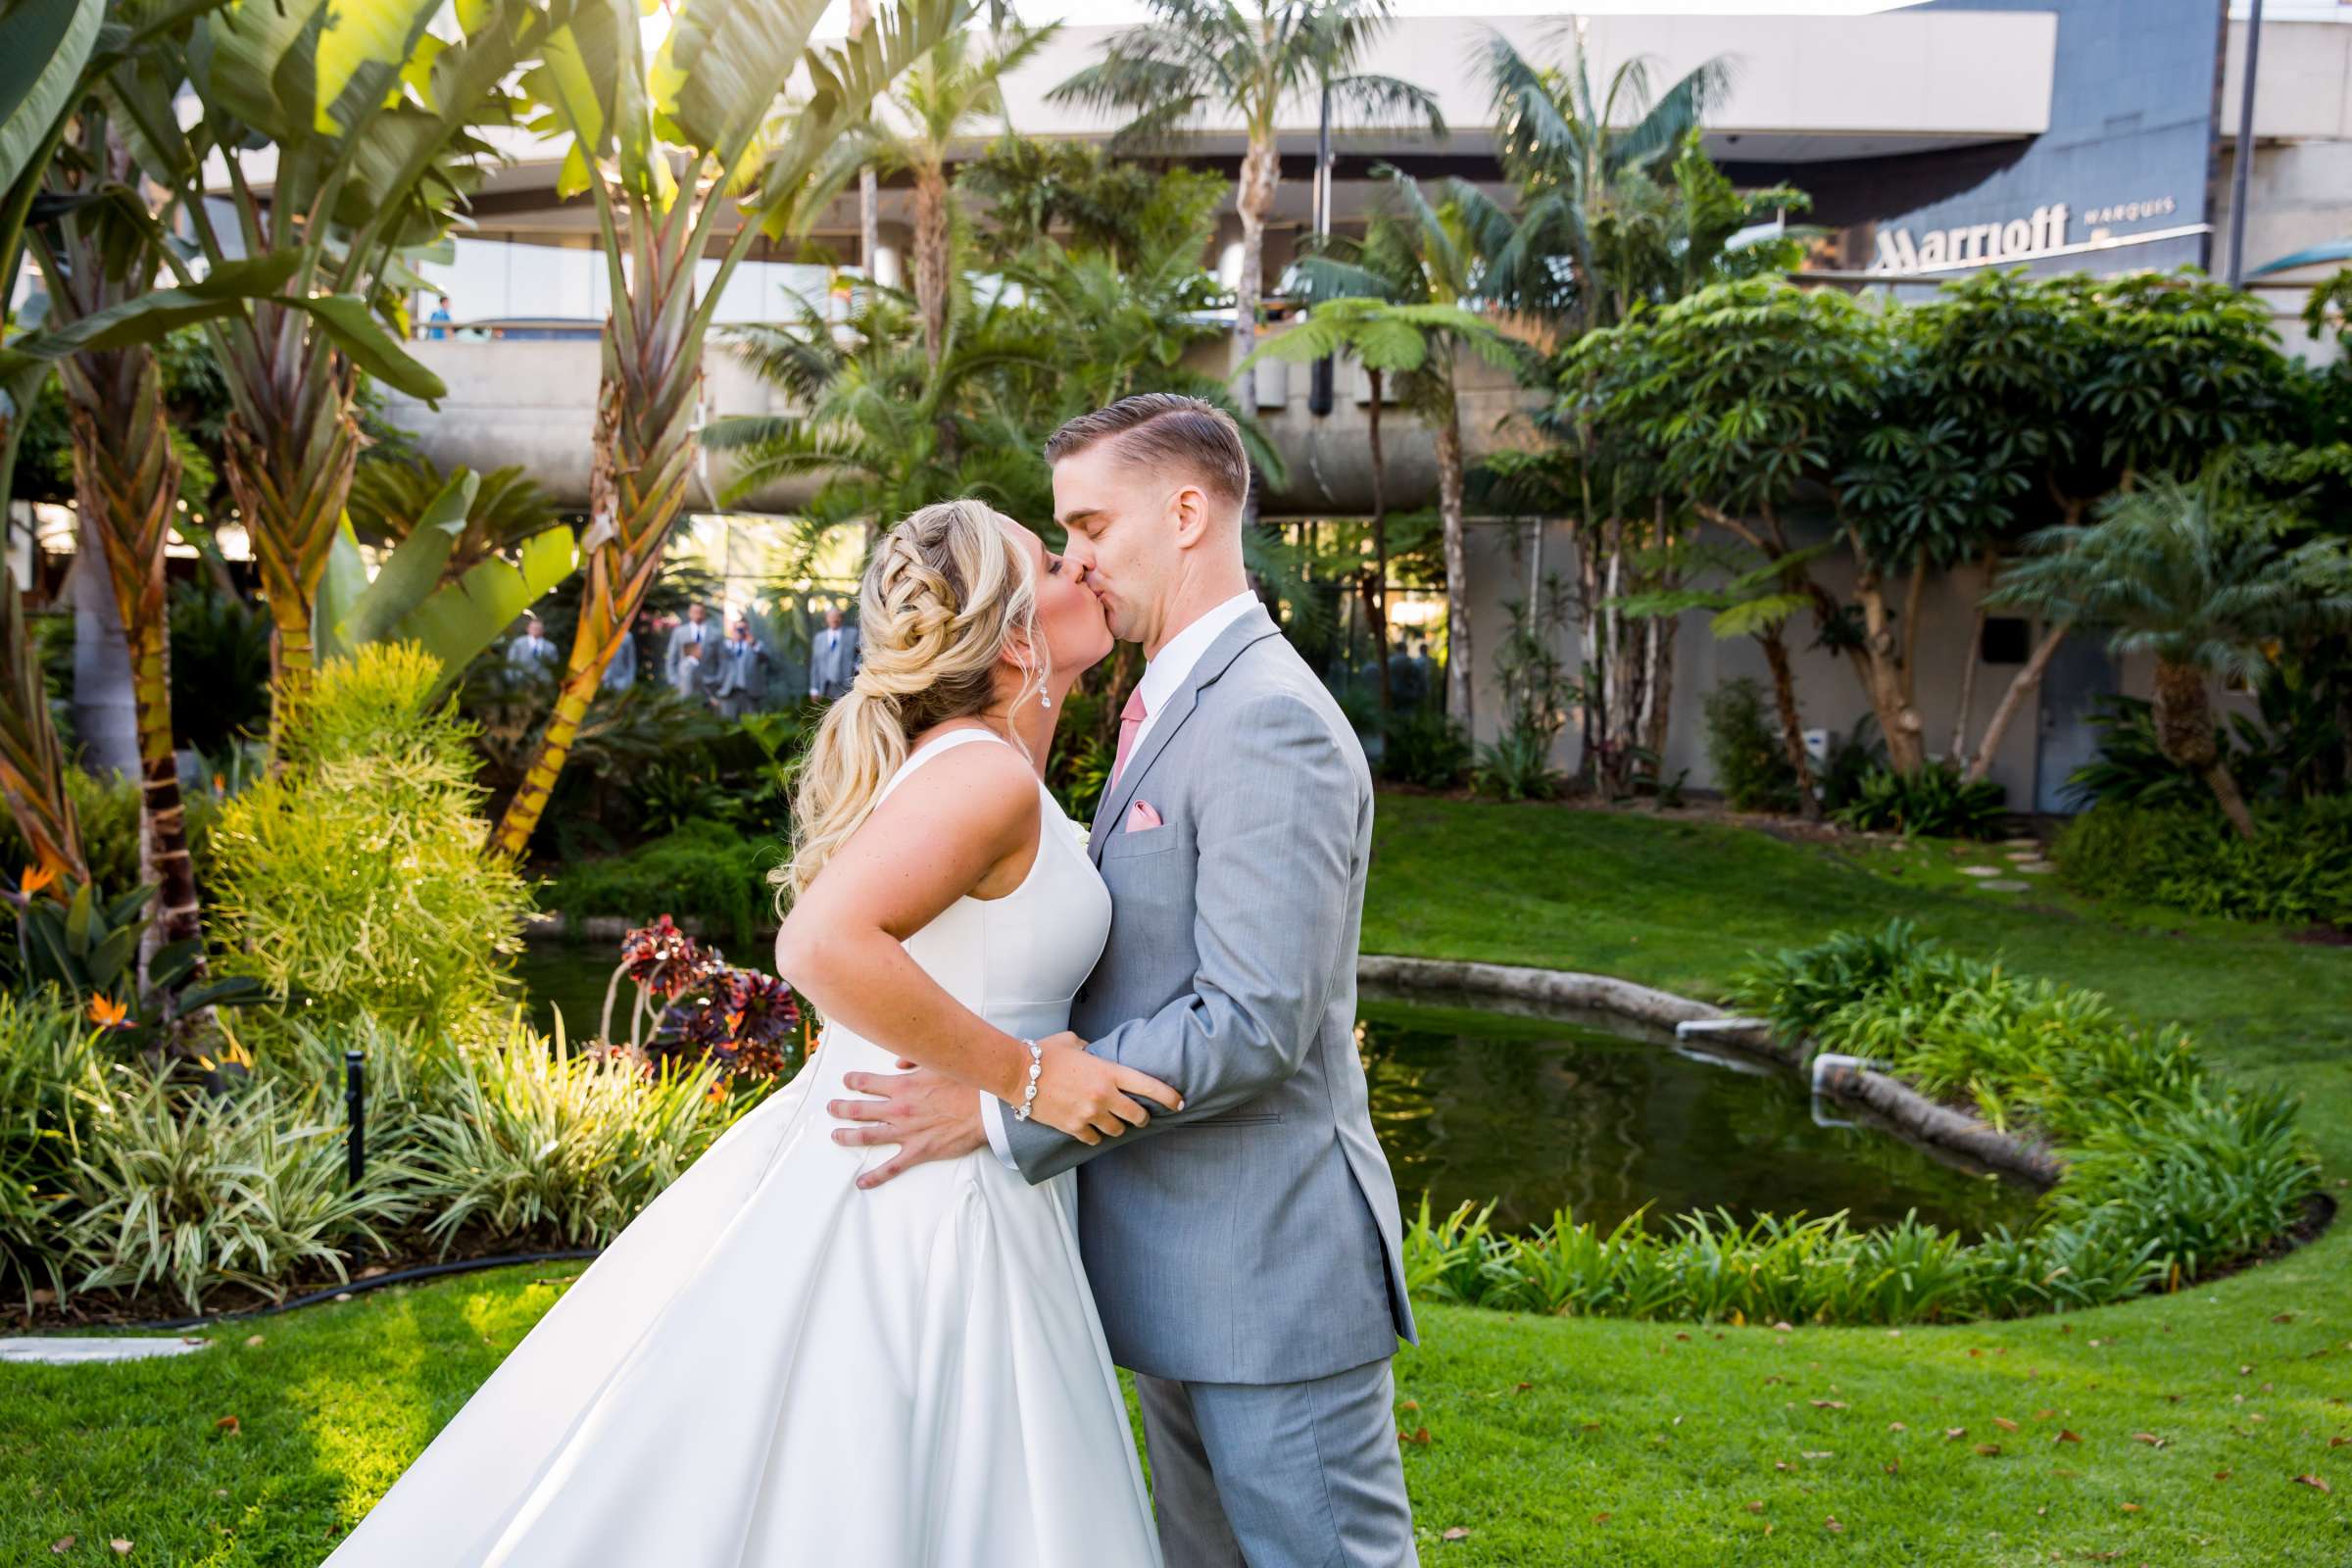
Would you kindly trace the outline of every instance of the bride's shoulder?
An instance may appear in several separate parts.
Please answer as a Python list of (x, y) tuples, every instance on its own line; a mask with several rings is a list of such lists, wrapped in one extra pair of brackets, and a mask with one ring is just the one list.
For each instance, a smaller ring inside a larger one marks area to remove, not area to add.
[(1021, 828), (1035, 821), (1040, 808), (1038, 779), (1026, 758), (1014, 748), (980, 731), (947, 733), (972, 733), (973, 741), (936, 747), (939, 736), (929, 737), (909, 755), (914, 764), (903, 774), (875, 814), (901, 821), (950, 822), (964, 830), (993, 827)]

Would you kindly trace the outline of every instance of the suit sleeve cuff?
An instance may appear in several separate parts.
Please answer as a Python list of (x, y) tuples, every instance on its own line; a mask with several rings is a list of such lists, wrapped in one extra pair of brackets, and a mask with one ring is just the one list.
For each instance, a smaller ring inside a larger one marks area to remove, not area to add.
[(1019, 1167), (1010, 1151), (1004, 1123), (1004, 1105), (995, 1095), (982, 1092), (979, 1097), (981, 1117), (990, 1148), (1002, 1164), (1017, 1173)]

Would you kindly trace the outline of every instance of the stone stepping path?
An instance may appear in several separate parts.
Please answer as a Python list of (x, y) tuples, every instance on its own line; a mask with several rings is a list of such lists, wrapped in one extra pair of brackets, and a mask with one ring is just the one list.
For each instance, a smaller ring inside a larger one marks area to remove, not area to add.
[(129, 1361), (191, 1353), (208, 1348), (210, 1340), (184, 1337), (163, 1338), (69, 1336), (0, 1337), (0, 1362), (66, 1364)]
[(1982, 890), (2004, 893), (2024, 891), (2032, 885), (2022, 880), (2006, 879), (1981, 881), (1978, 885)]
[(1961, 875), (1984, 878), (1995, 877), (2001, 874), (2002, 867), (1986, 865), (1964, 865), (1957, 868)]

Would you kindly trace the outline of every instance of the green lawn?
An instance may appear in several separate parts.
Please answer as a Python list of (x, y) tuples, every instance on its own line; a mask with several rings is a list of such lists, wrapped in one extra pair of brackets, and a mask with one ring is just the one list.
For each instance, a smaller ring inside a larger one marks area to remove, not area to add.
[[(2064, 1318), (1936, 1330), (1722, 1329), (1425, 1309), (1426, 1347), (1399, 1359), (1400, 1425), (1429, 1439), (1404, 1450), (1429, 1562), (1468, 1564), (2120, 1564), (2341, 1565), (2352, 1553), (2352, 1226), (2288, 1259), (2181, 1296)], [(1935, 935), (2109, 994), (2148, 1014), (2193, 1023), (2215, 1061), (2248, 1079), (2298, 1087), (2332, 1187), (2352, 1174), (2352, 953), (2205, 925), (2128, 929), (2051, 892), (2033, 909), (1966, 886), (1922, 846), (1918, 872), (1886, 851), (1852, 858), (1741, 831), (1579, 811), (1386, 797), (1366, 949), (1607, 971), (1704, 995), (1749, 953), (1906, 913)], [(109, 1539), (131, 1540), (131, 1562), (312, 1564), (547, 1305), (574, 1269), (552, 1267), (463, 1279), (215, 1332), (215, 1348), (182, 1360), (115, 1368), (0, 1368), (0, 1561), (116, 1561)]]

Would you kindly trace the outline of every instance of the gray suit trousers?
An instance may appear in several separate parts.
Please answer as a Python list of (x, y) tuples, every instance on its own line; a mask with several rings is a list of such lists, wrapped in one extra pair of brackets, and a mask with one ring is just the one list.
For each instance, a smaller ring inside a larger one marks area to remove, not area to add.
[(1185, 1383), (1139, 1375), (1136, 1380), (1146, 1427), (1156, 1517), (1166, 1568), (1413, 1568), (1418, 1559), (1396, 1439), (1391, 1362), (1385, 1359), (1319, 1379), (1274, 1385)]

